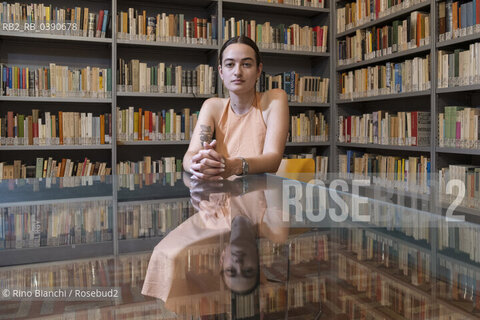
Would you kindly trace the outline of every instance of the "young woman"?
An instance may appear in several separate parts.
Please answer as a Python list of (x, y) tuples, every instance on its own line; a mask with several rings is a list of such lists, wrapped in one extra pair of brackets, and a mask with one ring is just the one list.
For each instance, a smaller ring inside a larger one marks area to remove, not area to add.
[(260, 93), (256, 92), (255, 85), (262, 71), (263, 66), (258, 48), (250, 38), (241, 36), (229, 40), (224, 44), (220, 52), (218, 70), (219, 74), (230, 94), (230, 98), (210, 98), (204, 102), (188, 149), (183, 160), (183, 164), (185, 171), (191, 172), (197, 179), (214, 180), (225, 178), (234, 175), (240, 175), (251, 173), (276, 172), (281, 161), (287, 137), (289, 113), (286, 93), (280, 89), (275, 89)]

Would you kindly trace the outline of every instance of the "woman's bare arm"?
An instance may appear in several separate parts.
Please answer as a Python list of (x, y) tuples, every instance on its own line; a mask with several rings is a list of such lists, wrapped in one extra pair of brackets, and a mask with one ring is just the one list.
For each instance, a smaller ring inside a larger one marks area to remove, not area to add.
[(223, 158), (214, 150), (215, 142), (212, 142), (215, 127), (214, 120), (214, 115), (217, 108), (217, 104), (222, 102), (218, 99), (208, 99), (202, 106), (196, 126), (192, 135), (189, 147), (183, 159), (183, 166), (184, 170), (198, 175), (202, 178), (209, 176), (217, 176), (223, 172), (224, 165), (222, 162)]

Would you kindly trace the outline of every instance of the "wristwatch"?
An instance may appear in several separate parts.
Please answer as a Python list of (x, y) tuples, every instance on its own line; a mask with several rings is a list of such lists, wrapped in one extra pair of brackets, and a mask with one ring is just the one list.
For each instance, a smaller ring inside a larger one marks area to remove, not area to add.
[(242, 162), (242, 171), (241, 175), (244, 176), (248, 174), (248, 172), (249, 168), (248, 163), (245, 158), (241, 157), (240, 158)]

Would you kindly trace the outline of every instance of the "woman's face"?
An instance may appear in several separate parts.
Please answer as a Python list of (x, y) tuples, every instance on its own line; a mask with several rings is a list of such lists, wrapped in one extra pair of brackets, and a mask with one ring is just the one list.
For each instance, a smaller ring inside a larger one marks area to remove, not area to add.
[(259, 256), (254, 229), (249, 219), (243, 216), (237, 216), (232, 221), (230, 238), (230, 242), (227, 246), (222, 254), (221, 261), (221, 267), (223, 271), (223, 275), (226, 286), (235, 292), (242, 292), (249, 291), (257, 284), (259, 260)]
[(242, 292), (247, 291), (254, 287), (257, 283), (259, 258), (258, 257), (258, 251), (255, 245), (247, 242), (228, 245), (225, 249), (222, 261), (223, 276), (226, 286), (235, 292)]
[(219, 74), (223, 81), (225, 86), (228, 90), (237, 94), (246, 93), (250, 93), (255, 86), (256, 79), (260, 76), (262, 68), (262, 63), (257, 68), (254, 49), (247, 45), (240, 43), (235, 43), (228, 46), (223, 52), (222, 63), (219, 67)]

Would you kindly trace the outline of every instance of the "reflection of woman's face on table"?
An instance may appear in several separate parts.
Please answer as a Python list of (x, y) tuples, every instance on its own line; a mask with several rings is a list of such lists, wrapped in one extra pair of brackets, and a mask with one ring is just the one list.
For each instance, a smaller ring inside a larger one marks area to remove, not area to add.
[(259, 263), (258, 250), (256, 242), (255, 229), (249, 219), (243, 216), (238, 216), (233, 219), (232, 224), (230, 242), (227, 246), (222, 254), (221, 261), (221, 267), (225, 284), (235, 293), (243, 293), (248, 292), (254, 288), (258, 283), (259, 271)]

